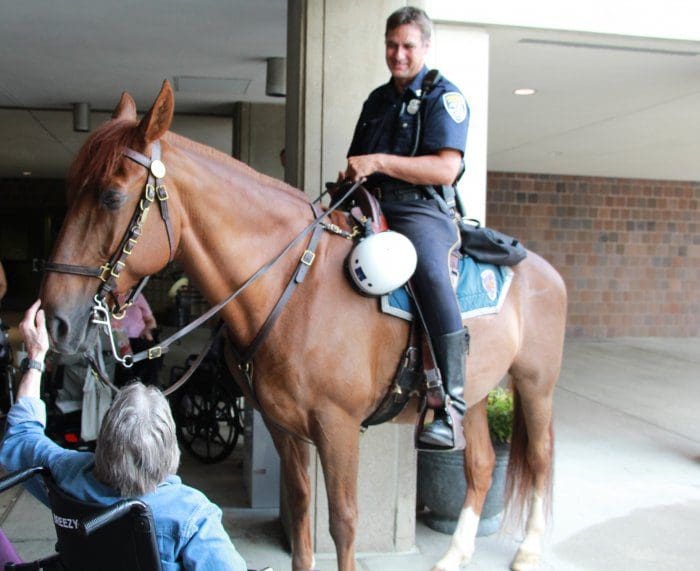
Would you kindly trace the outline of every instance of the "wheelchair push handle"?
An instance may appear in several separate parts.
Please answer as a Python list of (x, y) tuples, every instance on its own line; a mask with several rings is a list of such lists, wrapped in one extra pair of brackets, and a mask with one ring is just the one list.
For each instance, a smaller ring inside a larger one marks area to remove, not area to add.
[(128, 512), (133, 510), (142, 514), (148, 513), (148, 508), (146, 504), (139, 500), (133, 499), (127, 499), (118, 502), (108, 509), (98, 515), (81, 522), (80, 527), (83, 534), (88, 536), (108, 524), (120, 518)]
[(44, 466), (35, 466), (33, 467), (19, 471), (15, 471), (0, 479), (0, 493), (36, 475), (49, 472)]

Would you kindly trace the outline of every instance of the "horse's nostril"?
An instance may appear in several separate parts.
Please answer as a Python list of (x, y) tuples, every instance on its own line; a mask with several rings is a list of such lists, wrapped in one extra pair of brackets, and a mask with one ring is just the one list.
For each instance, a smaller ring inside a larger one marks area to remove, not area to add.
[(58, 323), (57, 329), (58, 335), (62, 338), (67, 338), (70, 332), (70, 327), (68, 321), (63, 319), (57, 319)]
[(51, 338), (57, 343), (67, 340), (69, 337), (71, 328), (70, 327), (70, 321), (58, 315), (54, 315), (48, 322), (48, 328)]
[(46, 323), (53, 351), (64, 354), (73, 354), (89, 349), (88, 345), (94, 344), (95, 338), (88, 335), (89, 320), (89, 307), (84, 310), (78, 306), (57, 309), (51, 308), (46, 308)]

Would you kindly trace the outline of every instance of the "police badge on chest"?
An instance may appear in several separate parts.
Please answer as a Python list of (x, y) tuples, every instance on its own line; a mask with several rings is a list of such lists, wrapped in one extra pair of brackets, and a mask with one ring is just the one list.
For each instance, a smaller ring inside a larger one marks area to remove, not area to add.
[(408, 104), (406, 109), (408, 114), (413, 115), (414, 115), (419, 111), (421, 102), (420, 99), (415, 98), (411, 100), (410, 100)]

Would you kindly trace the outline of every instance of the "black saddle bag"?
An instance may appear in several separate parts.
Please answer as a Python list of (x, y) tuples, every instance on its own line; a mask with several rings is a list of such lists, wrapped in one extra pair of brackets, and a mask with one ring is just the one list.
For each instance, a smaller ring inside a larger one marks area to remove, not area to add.
[(526, 257), (527, 252), (523, 245), (515, 238), (486, 227), (482, 227), (477, 220), (470, 219), (469, 222), (464, 221), (458, 221), (461, 237), (461, 245), (460, 250), (462, 254), (472, 257), (476, 261), (498, 265), (509, 266), (514, 266)]

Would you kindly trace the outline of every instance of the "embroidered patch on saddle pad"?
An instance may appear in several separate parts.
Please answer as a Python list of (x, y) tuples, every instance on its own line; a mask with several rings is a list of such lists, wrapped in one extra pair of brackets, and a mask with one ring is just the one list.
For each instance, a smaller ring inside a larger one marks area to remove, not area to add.
[[(476, 262), (470, 258), (466, 257), (459, 260), (458, 266), (459, 274), (456, 291), (463, 319), (484, 315), (498, 313), (504, 302), (512, 281), (514, 271), (509, 267)], [(408, 320), (413, 320), (413, 305), (405, 288), (401, 288), (381, 297), (381, 309), (385, 313)]]

